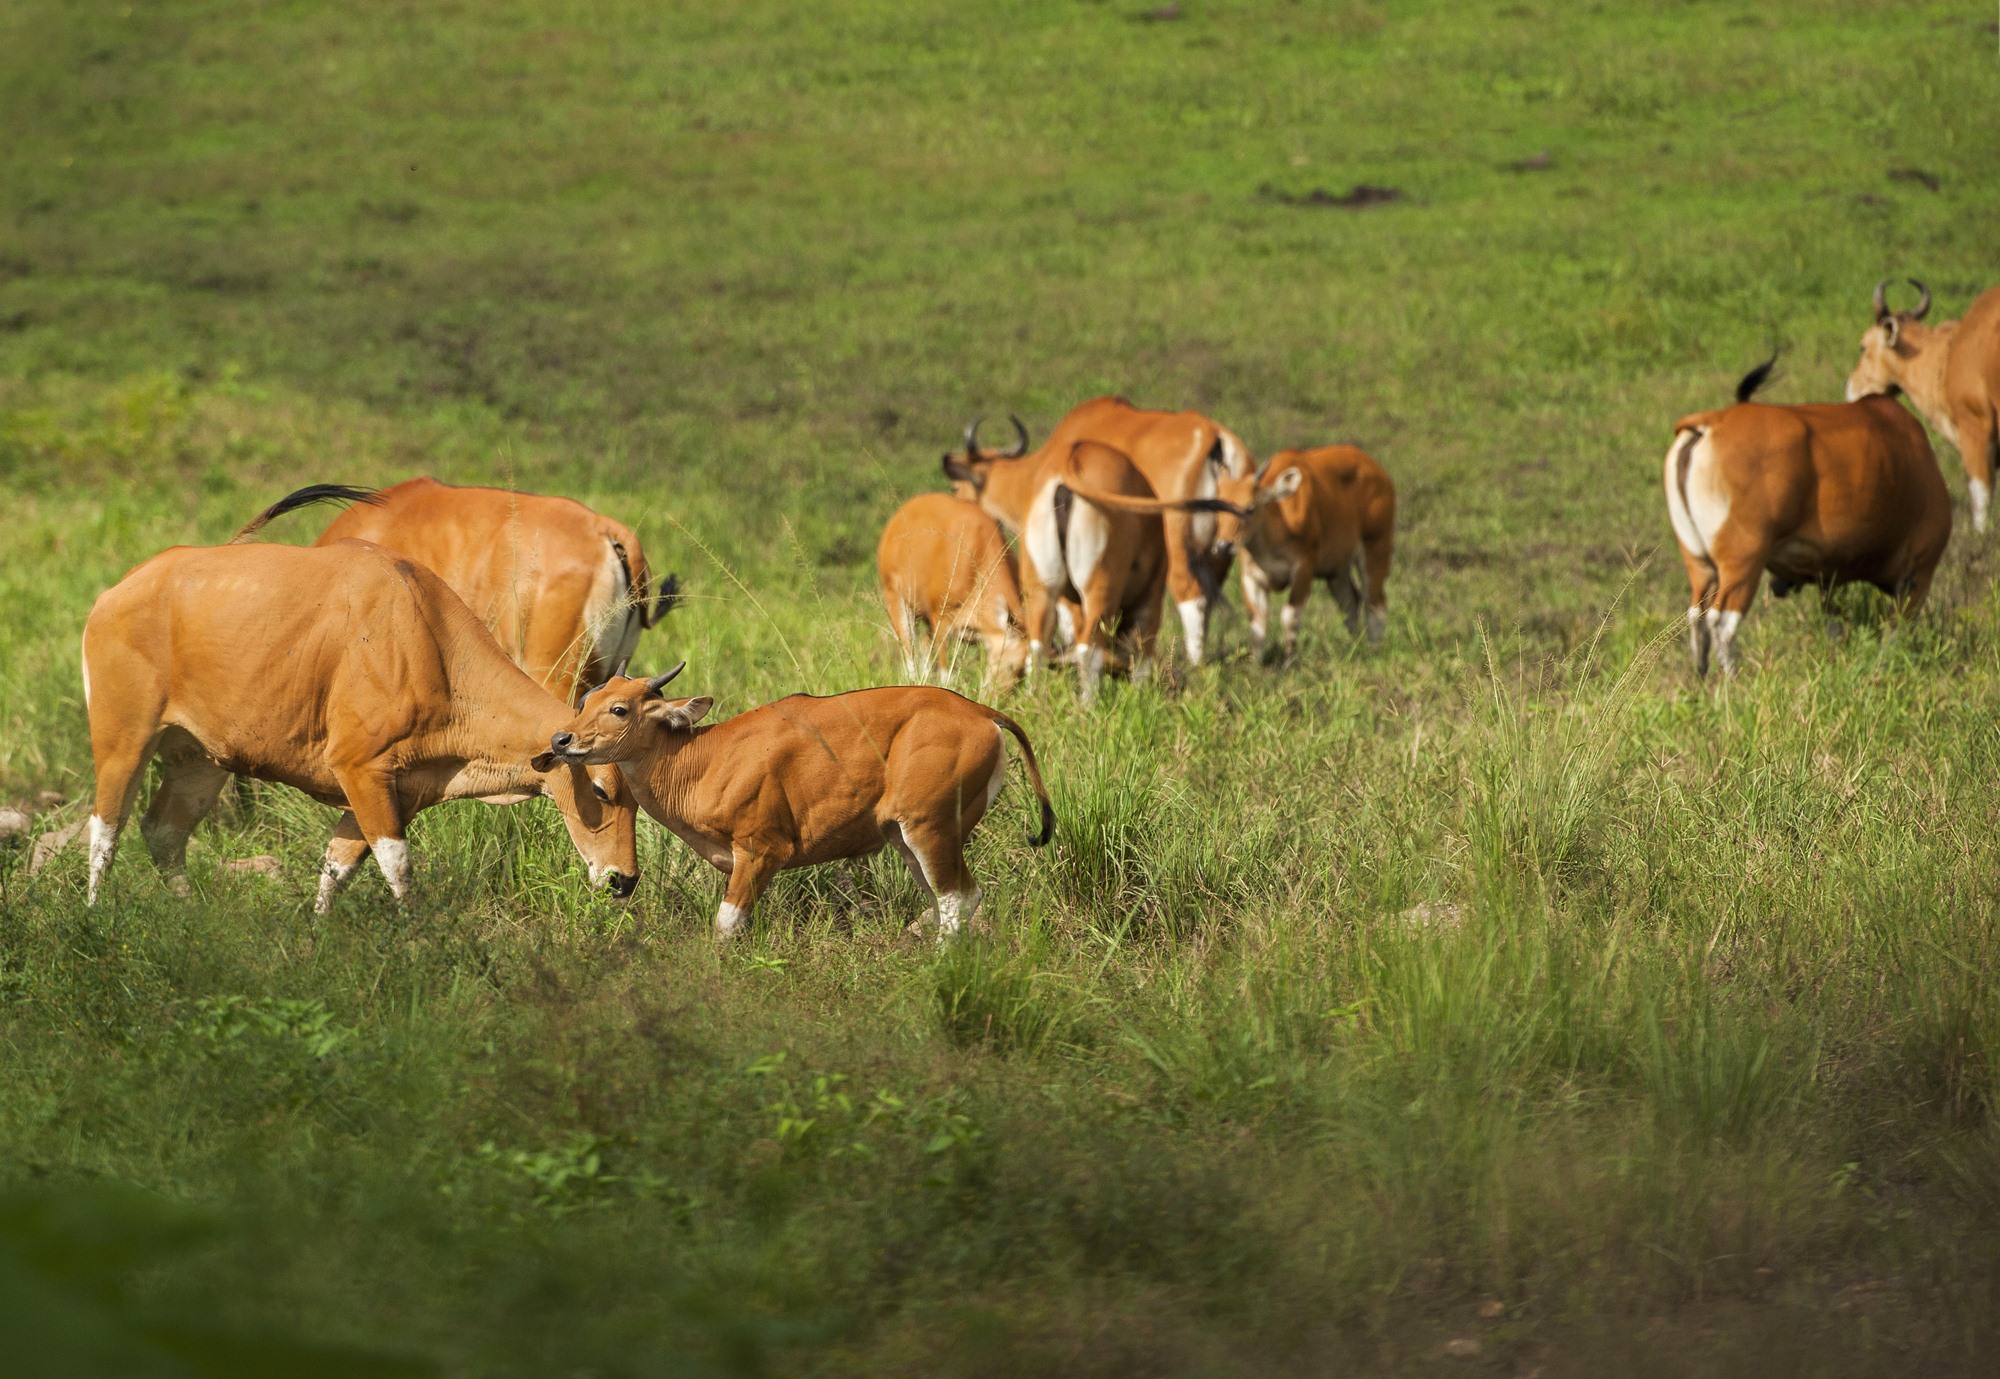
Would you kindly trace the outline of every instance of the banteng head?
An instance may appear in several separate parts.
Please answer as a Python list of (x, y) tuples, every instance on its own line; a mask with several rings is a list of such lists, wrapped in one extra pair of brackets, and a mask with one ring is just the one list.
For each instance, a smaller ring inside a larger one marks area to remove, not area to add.
[(1019, 419), (1010, 413), (1009, 419), (1016, 432), (1016, 445), (1004, 451), (985, 451), (978, 444), (978, 431), (984, 417), (975, 417), (966, 428), (962, 439), (963, 451), (958, 453), (947, 452), (940, 458), (943, 471), (952, 482), (954, 495), (969, 501), (978, 502), (994, 463), (1000, 461), (1017, 459), (1027, 454), (1030, 442), (1029, 434)]
[(676, 700), (666, 699), (661, 690), (685, 668), (685, 661), (668, 672), (650, 679), (615, 677), (586, 695), (571, 723), (551, 737), (551, 750), (534, 758), (535, 769), (547, 769), (544, 763), (570, 762), (579, 765), (607, 765), (634, 760), (656, 746), (671, 742), (674, 735), (689, 733), (713, 706), (710, 697)]
[(558, 806), (575, 847), (588, 866), (592, 886), (606, 885), (620, 900), (631, 896), (639, 877), (636, 849), (636, 804), (621, 772), (614, 766), (589, 766), (543, 754), (533, 760), (534, 769), (545, 773), (544, 791)]
[(1932, 330), (1920, 324), (1931, 306), (1931, 295), (1920, 281), (1908, 280), (1920, 293), (1919, 303), (1909, 311), (1890, 311), (1885, 292), (1889, 281), (1885, 279), (1876, 286), (1873, 298), (1874, 322), (1860, 340), (1860, 355), (1847, 383), (1846, 396), (1850, 402), (1874, 394), (1894, 395), (1902, 391), (1910, 364), (1923, 353)]

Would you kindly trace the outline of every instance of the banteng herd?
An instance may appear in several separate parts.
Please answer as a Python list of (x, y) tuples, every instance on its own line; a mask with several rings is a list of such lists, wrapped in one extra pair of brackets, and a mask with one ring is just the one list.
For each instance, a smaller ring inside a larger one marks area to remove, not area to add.
[[(323, 913), (369, 853), (398, 899), (410, 888), (409, 819), (439, 801), (554, 799), (593, 883), (628, 896), (637, 882), (637, 815), (642, 809), (728, 878), (715, 929), (739, 931), (775, 872), (896, 849), (931, 902), (940, 939), (956, 933), (980, 905), (964, 844), (1004, 788), (1011, 736), (1041, 807), (1035, 846), (1051, 839), (1056, 822), (1033, 746), (1013, 718), (945, 689), (919, 685), (787, 698), (708, 726), (709, 697), (667, 698), (672, 672), (627, 678), (639, 638), (675, 606), (676, 580), (656, 579), (635, 531), (572, 500), (415, 479), (378, 492), (316, 484), (282, 498), (222, 547), (173, 547), (138, 566), (97, 600), (82, 634), (82, 675), (97, 782), (89, 830), (88, 898), (95, 904), (150, 761), (160, 773), (140, 830), (168, 885), (181, 891), (188, 838), (233, 775), (284, 783), (342, 811), (327, 845), (316, 906)], [(1254, 647), (1292, 659), (1313, 582), (1325, 579), (1352, 633), (1383, 636), (1396, 516), (1396, 487), (1377, 460), (1353, 445), (1280, 451), (1259, 469), (1236, 433), (1200, 413), (1149, 411), (1107, 396), (1076, 406), (1037, 448), (1017, 418), (1009, 449), (984, 449), (976, 419), (941, 464), (952, 490), (915, 496), (890, 517), (877, 550), (881, 597), (912, 680), (925, 678), (922, 638), (942, 679), (961, 640), (985, 647), (985, 692), (1003, 693), (1042, 664), (1070, 662), (1087, 706), (1110, 673), (1141, 680), (1160, 668), (1159, 634), (1171, 596), (1187, 661), (1200, 665), (1229, 567), (1236, 562)], [(1927, 326), (1928, 290), (1911, 311), (1890, 310), (1882, 283), (1844, 402), (1777, 407), (1754, 400), (1771, 364), (1744, 378), (1733, 405), (1678, 420), (1663, 466), (1667, 511), (1690, 578), (1689, 637), (1696, 671), (1736, 669), (1736, 635), (1767, 570), (1775, 596), (1860, 581), (1883, 590), (1906, 615), (1921, 606), (1951, 533), (1950, 500), (1924, 427), (1893, 397), (1902, 392), (1962, 456), (1975, 529), (1984, 531), (2000, 446), (2000, 288), (1985, 293), (1959, 321)], [(247, 542), (272, 519), (324, 501), (351, 503), (309, 548)]]

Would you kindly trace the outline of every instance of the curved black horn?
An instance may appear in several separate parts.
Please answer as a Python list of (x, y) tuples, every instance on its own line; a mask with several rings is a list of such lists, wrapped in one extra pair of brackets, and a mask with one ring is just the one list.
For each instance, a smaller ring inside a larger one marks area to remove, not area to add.
[(1886, 319), (1890, 314), (1886, 299), (1886, 288), (1890, 280), (1885, 278), (1876, 284), (1873, 295), (1873, 309), (1875, 320), (1880, 322)]
[(687, 662), (684, 660), (668, 671), (660, 675), (647, 679), (648, 693), (659, 693), (665, 685), (677, 677), (685, 669)]
[(1004, 458), (1020, 458), (1026, 454), (1030, 445), (1030, 437), (1026, 428), (1016, 415), (1009, 413), (1009, 420), (1015, 430), (1017, 439), (1015, 445), (1007, 451), (1001, 452)]
[(1920, 302), (1909, 312), (1909, 319), (1916, 321), (1922, 320), (1931, 306), (1931, 295), (1923, 283), (1914, 279), (1908, 279), (1912, 286), (1920, 292)]
[(980, 453), (977, 438), (978, 429), (984, 420), (984, 414), (973, 417), (963, 432), (963, 443), (968, 461), (980, 458)]

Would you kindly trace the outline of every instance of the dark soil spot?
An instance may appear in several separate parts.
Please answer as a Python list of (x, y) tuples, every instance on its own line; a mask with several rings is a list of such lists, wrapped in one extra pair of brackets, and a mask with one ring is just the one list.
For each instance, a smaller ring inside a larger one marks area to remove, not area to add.
[(1517, 172), (1545, 171), (1550, 169), (1553, 164), (1552, 156), (1548, 150), (1544, 149), (1526, 157), (1507, 164), (1509, 170)]
[(1133, 17), (1139, 22), (1162, 22), (1178, 20), (1183, 17), (1181, 9), (1177, 3), (1169, 3), (1153, 9), (1141, 12)]
[(1292, 193), (1266, 183), (1259, 186), (1257, 195), (1260, 199), (1285, 205), (1301, 207), (1327, 207), (1343, 209), (1362, 209), (1403, 200), (1406, 194), (1396, 188), (1359, 183), (1343, 194), (1336, 194), (1324, 188), (1314, 188), (1304, 193)]
[(1931, 192), (1937, 192), (1942, 185), (1938, 176), (1925, 170), (1913, 167), (1894, 167), (1888, 170), (1887, 176), (1892, 180), (1907, 181), (1919, 183)]
[(412, 201), (399, 200), (383, 202), (361, 201), (357, 207), (364, 216), (394, 224), (407, 225), (416, 220), (421, 214), (421, 207)]

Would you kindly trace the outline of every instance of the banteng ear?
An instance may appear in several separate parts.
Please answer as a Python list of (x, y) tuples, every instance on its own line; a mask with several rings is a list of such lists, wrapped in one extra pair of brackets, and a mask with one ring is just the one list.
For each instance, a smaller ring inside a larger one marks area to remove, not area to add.
[(976, 488), (981, 484), (977, 471), (959, 455), (947, 453), (941, 457), (941, 465), (945, 476), (955, 482), (963, 482), (973, 484)]
[(1883, 322), (1883, 328), (1887, 345), (1893, 349), (1898, 346), (1900, 337), (1900, 322), (1898, 318), (1892, 315)]
[(713, 702), (711, 697), (703, 696), (679, 702), (661, 701), (648, 702), (641, 710), (642, 716), (669, 731), (684, 731), (693, 727), (709, 712)]
[(1295, 467), (1285, 471), (1267, 488), (1261, 490), (1257, 496), (1257, 506), (1284, 500), (1296, 494), (1302, 486), (1304, 476), (1301, 470)]
[(544, 751), (531, 758), (529, 764), (531, 769), (539, 773), (547, 773), (555, 764), (556, 760), (552, 752)]

